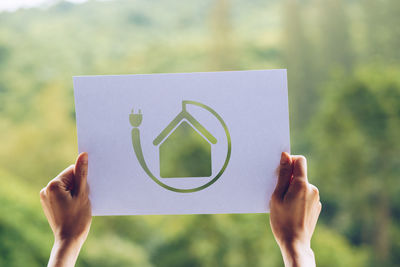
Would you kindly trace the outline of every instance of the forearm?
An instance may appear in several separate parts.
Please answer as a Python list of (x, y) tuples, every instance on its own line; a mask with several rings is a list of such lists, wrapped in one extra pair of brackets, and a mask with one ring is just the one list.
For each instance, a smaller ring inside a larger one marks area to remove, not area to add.
[(316, 265), (314, 254), (310, 246), (299, 245), (293, 244), (283, 244), (285, 245), (280, 245), (280, 247), (282, 254), (285, 266), (286, 267), (315, 267)]
[(80, 251), (82, 245), (81, 242), (70, 240), (66, 240), (60, 241), (56, 240), (53, 246), (48, 264), (48, 267), (69, 267), (74, 266)]

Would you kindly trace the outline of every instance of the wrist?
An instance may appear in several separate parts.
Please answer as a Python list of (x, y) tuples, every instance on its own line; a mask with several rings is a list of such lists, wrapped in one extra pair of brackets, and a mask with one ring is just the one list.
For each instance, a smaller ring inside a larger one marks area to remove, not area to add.
[(55, 238), (48, 265), (50, 267), (56, 266), (59, 267), (65, 267), (74, 266), (78, 256), (83, 243), (78, 239), (69, 238), (67, 239)]
[(72, 248), (81, 247), (85, 241), (86, 237), (85, 238), (80, 236), (69, 237), (65, 237), (60, 235), (55, 235), (54, 241), (54, 245), (56, 245), (60, 246), (64, 248)]
[(314, 254), (309, 244), (305, 244), (300, 242), (286, 242), (281, 244), (280, 243), (280, 247), (285, 265), (285, 267), (299, 267), (308, 266), (306, 267), (316, 266)]

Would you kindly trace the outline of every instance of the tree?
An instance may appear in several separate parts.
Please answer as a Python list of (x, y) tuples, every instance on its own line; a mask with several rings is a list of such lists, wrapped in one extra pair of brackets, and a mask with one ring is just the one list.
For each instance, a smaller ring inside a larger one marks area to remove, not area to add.
[(400, 71), (395, 69), (385, 69), (378, 72), (375, 66), (370, 69), (357, 71), (356, 76), (344, 82), (336, 82), (344, 79), (335, 76), (326, 97), (320, 108), (320, 113), (315, 119), (309, 133), (309, 138), (313, 138), (313, 159), (317, 159), (318, 165), (312, 165), (313, 177), (319, 179), (317, 183), (320, 187), (324, 205), (323, 219), (327, 224), (339, 229), (349, 237), (354, 244), (371, 244), (375, 252), (375, 266), (387, 266), (391, 263), (398, 264), (400, 262), (390, 262), (393, 241), (390, 235), (390, 229), (394, 222), (391, 218), (391, 211), (399, 208), (395, 204), (400, 192), (400, 187), (398, 183), (398, 168), (400, 161), (398, 155), (400, 128)]
[(291, 118), (292, 123), (291, 127), (300, 132), (306, 128), (309, 120), (313, 114), (318, 97), (316, 90), (316, 85), (317, 81), (315, 73), (312, 50), (313, 48), (311, 43), (307, 36), (304, 26), (302, 8), (298, 0), (286, 0), (284, 7), (284, 17), (283, 26), (284, 24), (283, 38), (284, 58), (288, 71), (289, 99), (291, 111)]
[(327, 75), (329, 75), (332, 70), (339, 69), (346, 71), (351, 71), (354, 64), (354, 53), (352, 47), (352, 40), (350, 32), (350, 22), (347, 14), (347, 10), (343, 0), (324, 0), (319, 2), (319, 8), (320, 8), (318, 24), (320, 41), (320, 54), (319, 59), (321, 68), (325, 69)]
[(365, 30), (366, 34), (365, 41), (367, 49), (367, 59), (370, 61), (379, 61), (392, 64), (395, 63), (400, 63), (400, 53), (398, 49), (400, 46), (400, 28), (396, 26), (400, 24), (400, 2), (396, 0), (382, 0), (378, 1), (374, 0), (366, 0), (361, 2), (362, 8), (364, 14)]
[(230, 5), (229, 0), (217, 0), (211, 11), (210, 24), (212, 34), (211, 35), (212, 39), (211, 44), (211, 59), (213, 68), (217, 70), (227, 70), (234, 69), (236, 64), (235, 60), (234, 47), (232, 41), (232, 30), (230, 9)]

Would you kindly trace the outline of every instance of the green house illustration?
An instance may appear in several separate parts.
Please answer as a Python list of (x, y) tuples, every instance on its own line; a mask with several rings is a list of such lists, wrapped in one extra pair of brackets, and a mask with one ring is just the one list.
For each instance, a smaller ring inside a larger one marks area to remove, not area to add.
[(154, 146), (159, 146), (160, 176), (163, 178), (201, 177), (210, 177), (212, 174), (212, 168), (211, 145), (217, 143), (217, 139), (189, 113), (186, 110), (186, 105), (182, 102), (182, 110), (153, 141)]

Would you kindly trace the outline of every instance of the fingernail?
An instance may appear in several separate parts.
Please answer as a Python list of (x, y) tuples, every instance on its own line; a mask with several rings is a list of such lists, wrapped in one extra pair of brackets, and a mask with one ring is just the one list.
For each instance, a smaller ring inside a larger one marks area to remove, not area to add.
[(280, 163), (281, 165), (285, 165), (289, 163), (289, 158), (288, 158), (286, 154), (285, 156), (285, 152), (282, 152), (281, 155)]
[(84, 164), (88, 164), (88, 154), (85, 152), (82, 153), (82, 158), (81, 159)]

